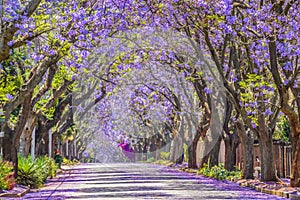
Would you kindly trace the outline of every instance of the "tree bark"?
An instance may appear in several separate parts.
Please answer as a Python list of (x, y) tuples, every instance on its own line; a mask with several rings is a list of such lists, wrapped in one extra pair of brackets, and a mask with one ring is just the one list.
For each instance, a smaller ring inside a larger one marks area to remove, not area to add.
[[(232, 129), (231, 128), (232, 132), (230, 130), (229, 125), (230, 125), (234, 124), (229, 120), (231, 120), (233, 108), (233, 104), (230, 101), (229, 97), (227, 95), (227, 101), (226, 106), (224, 123), (223, 130), (223, 138), (225, 146), (225, 162), (224, 166), (226, 170), (231, 171), (232, 171), (235, 169), (236, 163), (236, 150), (240, 142), (240, 140), (237, 131)], [(238, 119), (238, 115), (234, 117)]]
[(178, 156), (178, 149), (179, 143), (179, 139), (178, 137), (180, 136), (176, 135), (178, 136), (175, 136), (171, 143), (173, 144), (171, 144), (170, 155), (170, 161), (175, 163)]
[(235, 132), (234, 134), (226, 135), (225, 139), (224, 137), (225, 149), (225, 162), (224, 166), (226, 170), (231, 171), (232, 171), (235, 169), (236, 161), (236, 150), (240, 142), (238, 137)]
[(219, 139), (218, 137), (217, 141), (213, 147), (209, 155), (210, 155), (209, 158), (209, 165), (210, 167), (217, 166), (219, 163), (219, 156), (220, 148), (221, 140), (221, 136), (219, 136)]
[(197, 168), (197, 164), (196, 157), (197, 156), (196, 152), (198, 140), (196, 140), (194, 139), (188, 148), (188, 168), (196, 169)]
[(35, 117), (32, 115), (28, 117), (27, 123), (25, 129), (22, 134), (21, 138), (20, 139), (20, 150), (19, 150), (21, 154), (22, 155), (27, 158), (30, 152), (31, 141), (32, 133), (33, 130), (35, 125)]
[(12, 130), (9, 128), (7, 123), (5, 123), (4, 128), (5, 135), (4, 140), (5, 142), (3, 146), (3, 156), (5, 160), (12, 161), (14, 165), (14, 168), (15, 176), (17, 176), (18, 168), (18, 153), (17, 151), (21, 135), (24, 130), (28, 116), (30, 115), (31, 107), (31, 99), (32, 95), (31, 93), (25, 97), (25, 101), (22, 105), (21, 114), (20, 112), (18, 122), (14, 130)]
[(14, 134), (13, 131), (8, 128), (5, 131), (4, 137), (3, 148), (3, 156), (4, 160), (9, 161), (13, 163), (14, 167), (15, 177), (17, 174), (18, 166), (17, 149), (17, 145), (16, 147), (14, 140), (13, 142), (13, 137), (12, 135)]
[(273, 161), (273, 149), (272, 138), (268, 138), (264, 139), (260, 138), (262, 139), (259, 139), (260, 152), (261, 160), (261, 180), (264, 181), (273, 181), (277, 180), (276, 176), (275, 175), (275, 169)]
[(276, 181), (277, 179), (275, 173), (275, 169), (273, 159), (273, 147), (272, 138), (273, 132), (270, 127), (266, 127), (266, 123), (265, 118), (266, 117), (262, 111), (266, 109), (263, 103), (263, 97), (259, 95), (258, 100), (259, 110), (261, 111), (258, 115), (258, 128), (259, 132), (258, 137), (260, 150), (261, 166), (261, 180), (264, 181)]
[(215, 139), (214, 140), (212, 136), (208, 136), (208, 137), (212, 137), (211, 141), (207, 140), (209, 139), (205, 139), (204, 146), (205, 144), (204, 154), (202, 160), (200, 161), (199, 168), (205, 167), (203, 166), (208, 163), (209, 167), (217, 166), (219, 163), (219, 154), (221, 141), (222, 139), (220, 135), (218, 136), (214, 136), (218, 138)]
[[(292, 151), (293, 158), (292, 159), (291, 175), (290, 182), (291, 187), (300, 187), (300, 132), (296, 133), (298, 134), (292, 133), (293, 136), (291, 137)], [(298, 135), (298, 137), (294, 136), (297, 135)]]
[(288, 112), (292, 110), (288, 109), (283, 109), (283, 111), (289, 118), (290, 123), (291, 127), (291, 132), (290, 137), (292, 145), (292, 156), (293, 154), (292, 162), (292, 166), (291, 177), (290, 182), (292, 187), (300, 187), (300, 106), (299, 89), (297, 89), (293, 88), (292, 90), (294, 97), (299, 97), (297, 98), (296, 98), (296, 102), (298, 109), (298, 113), (295, 112), (297, 111), (292, 112)]
[(176, 157), (175, 163), (178, 164), (182, 164), (183, 162), (182, 156), (183, 152), (183, 140), (182, 135), (179, 135), (178, 139), (178, 143)]
[(241, 141), (242, 147), (242, 164), (243, 162), (242, 169), (242, 175), (244, 179), (253, 179), (254, 168), (253, 153), (253, 148), (254, 140), (250, 133), (247, 134), (244, 125), (240, 122), (238, 121), (236, 124), (239, 136)]
[[(196, 132), (196, 134), (191, 143), (189, 147), (188, 148), (188, 167), (191, 168), (197, 168), (197, 152), (196, 152), (199, 139), (200, 139), (200, 136), (203, 140), (205, 137), (205, 141), (207, 139), (206, 134), (208, 130), (210, 122), (210, 119), (203, 119), (205, 120), (200, 123)], [(203, 117), (210, 116), (210, 113), (206, 113)]]
[[(280, 95), (281, 107), (281, 111), (288, 117), (291, 129), (291, 133), (290, 137), (291, 139), (293, 156), (292, 161), (292, 169), (291, 174), (290, 183), (292, 187), (299, 187), (300, 185), (300, 127), (300, 112), (299, 105), (300, 107), (299, 93), (299, 89), (292, 88), (293, 85), (285, 85), (281, 77), (278, 67), (277, 50), (277, 46), (275, 38), (271, 37), (269, 44), (270, 64), (271, 64), (270, 71), (272, 74), (272, 76)], [(289, 93), (290, 88), (292, 92), (295, 99), (296, 97), (296, 101), (298, 108), (298, 115), (293, 107), (289, 103), (291, 97)], [(297, 79), (298, 74), (295, 73), (293, 78)], [(292, 81), (290, 82), (293, 84), (295, 83)]]

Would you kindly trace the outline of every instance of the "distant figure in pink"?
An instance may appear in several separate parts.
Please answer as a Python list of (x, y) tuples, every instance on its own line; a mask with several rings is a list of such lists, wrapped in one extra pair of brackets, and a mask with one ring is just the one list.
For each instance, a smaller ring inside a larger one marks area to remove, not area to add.
[(118, 143), (118, 147), (121, 147), (124, 154), (130, 161), (133, 161), (134, 159), (134, 155), (133, 150), (130, 145), (129, 143), (124, 140), (122, 140), (122, 141), (119, 145)]

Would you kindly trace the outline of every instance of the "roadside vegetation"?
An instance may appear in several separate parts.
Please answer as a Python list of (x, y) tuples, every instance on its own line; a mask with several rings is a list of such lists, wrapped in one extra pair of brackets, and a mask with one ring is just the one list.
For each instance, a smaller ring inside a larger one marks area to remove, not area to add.
[(242, 178), (242, 171), (239, 170), (229, 171), (224, 168), (224, 164), (222, 163), (218, 163), (220, 164), (212, 167), (209, 167), (209, 165), (205, 164), (203, 168), (202, 168), (196, 173), (203, 175), (207, 177), (214, 178), (218, 180), (224, 180), (235, 181)]

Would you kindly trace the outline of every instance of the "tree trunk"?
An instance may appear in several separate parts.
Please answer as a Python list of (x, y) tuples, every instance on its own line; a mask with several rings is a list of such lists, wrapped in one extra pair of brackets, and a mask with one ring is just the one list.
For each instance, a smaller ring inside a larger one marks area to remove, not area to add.
[(142, 160), (145, 161), (147, 160), (148, 147), (149, 143), (147, 138), (144, 136), (143, 141), (144, 139), (143, 146), (143, 155)]
[[(291, 88), (285, 86), (280, 73), (278, 66), (277, 53), (277, 49), (276, 40), (272, 40), (275, 38), (270, 38), (269, 46), (270, 62), (271, 64), (270, 71), (272, 74), (275, 83), (280, 95), (281, 110), (289, 119), (291, 130), (292, 152), (293, 152), (291, 177), (290, 180), (291, 186), (296, 187), (300, 186), (300, 147), (299, 141), (300, 139), (300, 112), (299, 105), (300, 107), (299, 92), (300, 94), (299, 88), (289, 87)], [(293, 99), (289, 93), (290, 88), (296, 101), (298, 108), (298, 114), (295, 110), (290, 104), (290, 100)]]
[(182, 156), (183, 152), (183, 139), (180, 135), (178, 139), (178, 144), (176, 156), (176, 164), (182, 164), (183, 162)]
[(292, 159), (291, 175), (290, 179), (290, 183), (291, 187), (300, 187), (300, 132), (297, 133), (299, 134), (292, 134), (294, 135), (298, 135), (298, 137), (291, 137), (292, 151), (293, 158)]
[[(261, 180), (264, 181), (274, 181), (276, 180), (275, 171), (273, 160), (273, 149), (272, 138), (268, 137), (264, 138), (260, 138), (259, 141), (260, 150), (261, 162)], [(272, 135), (271, 133), (270, 135)]]
[(197, 156), (196, 152), (198, 140), (196, 141), (197, 140), (193, 140), (193, 141), (188, 148), (188, 168), (196, 169), (197, 167), (196, 156)]
[(24, 156), (24, 157), (28, 157), (28, 156), (30, 152), (31, 141), (32, 133), (33, 130), (35, 125), (35, 118), (36, 117), (32, 116), (28, 118), (27, 123), (25, 129), (22, 134), (21, 138), (20, 139), (20, 151), (19, 149), (20, 154)]
[(237, 133), (235, 132), (236, 133), (226, 135), (225, 139), (224, 137), (225, 149), (225, 164), (224, 166), (226, 170), (230, 171), (234, 171), (236, 163), (236, 150), (238, 146), (240, 141), (239, 140)]
[(26, 156), (25, 155), (25, 150), (27, 141), (26, 141), (28, 137), (26, 134), (28, 134), (28, 130), (27, 129), (29, 128), (24, 129), (26, 130), (21, 134), (19, 145), (20, 143), (19, 150), (19, 154), (25, 157), (28, 157)]
[(261, 112), (258, 115), (258, 137), (260, 150), (261, 168), (261, 180), (264, 181), (276, 181), (277, 179), (275, 173), (275, 169), (273, 159), (273, 146), (272, 139), (273, 131), (269, 129), (271, 129), (270, 124), (267, 128), (266, 118), (265, 114), (262, 111), (266, 109), (264, 104), (263, 101), (264, 99), (262, 95), (258, 96), (258, 108)]
[(251, 135), (252, 134), (247, 134), (245, 128), (241, 122), (237, 122), (236, 124), (237, 126), (238, 134), (240, 138), (242, 146), (242, 164), (243, 162), (242, 169), (242, 175), (244, 179), (253, 179), (254, 168), (253, 155), (253, 148), (254, 140)]
[[(205, 113), (202, 117), (203, 118), (200, 124), (198, 125), (195, 137), (193, 139), (189, 147), (188, 148), (188, 167), (191, 168), (197, 168), (197, 153), (196, 153), (198, 142), (200, 138), (201, 137), (205, 142), (205, 148), (206, 150), (208, 146), (209, 147), (210, 142), (208, 140), (207, 134), (206, 134), (209, 128), (210, 122), (210, 114), (207, 109)], [(203, 161), (207, 161), (207, 157), (206, 159), (205, 156), (208, 155), (208, 153), (205, 149), (204, 152), (204, 157), (202, 160), (200, 164), (201, 167), (203, 165)]]
[(174, 136), (176, 137), (172, 140), (171, 144), (170, 153), (170, 161), (175, 163), (176, 161), (176, 156), (178, 144), (179, 143), (178, 140), (179, 140), (177, 136)]
[(9, 128), (7, 123), (5, 123), (3, 129), (5, 133), (3, 149), (3, 156), (5, 160), (12, 161), (14, 165), (15, 178), (17, 176), (18, 168), (18, 147), (21, 135), (24, 130), (26, 124), (26, 120), (27, 120), (30, 114), (31, 102), (32, 95), (31, 93), (25, 97), (25, 100), (22, 105), (21, 112), (19, 115), (19, 118), (15, 128), (12, 130)]
[(219, 163), (219, 155), (221, 140), (221, 136), (220, 135), (218, 139), (217, 140), (217, 141), (214, 146), (211, 150), (209, 154), (209, 167), (217, 166)]
[(45, 155), (47, 152), (46, 147), (48, 147), (48, 137), (47, 132), (44, 132), (42, 127), (41, 129), (40, 126), (37, 130), (36, 141), (36, 154), (39, 155)]
[[(299, 88), (297, 89), (295, 88), (292, 90), (295, 97), (297, 97), (296, 100), (297, 105), (298, 109), (298, 118), (297, 120), (297, 115), (296, 113), (292, 114), (291, 113), (289, 117), (291, 124), (291, 132), (290, 136), (292, 147), (292, 156), (293, 154), (292, 163), (291, 176), (290, 181), (290, 185), (293, 187), (300, 187), (300, 90)], [(289, 112), (284, 112), (287, 113)]]
[(209, 158), (209, 154), (205, 155), (204, 155), (200, 162), (199, 167), (200, 169), (204, 167), (205, 164), (208, 164)]
[(7, 128), (5, 131), (4, 137), (3, 148), (3, 156), (4, 160), (12, 162), (14, 166), (15, 177), (16, 177), (18, 169), (18, 165), (17, 150), (17, 146), (15, 142), (13, 140), (13, 131), (12, 131)]
[(243, 149), (243, 164), (244, 168), (243, 173), (243, 178), (248, 179), (253, 179), (254, 168), (254, 164), (253, 157), (254, 156), (253, 152), (253, 148), (254, 140), (252, 137), (252, 136), (247, 135), (247, 136), (243, 144), (242, 151)]
[[(216, 142), (214, 145), (211, 141), (205, 140), (205, 148), (202, 160), (201, 159), (199, 168), (203, 168), (205, 164), (209, 164), (209, 167), (211, 167), (215, 166), (219, 164), (219, 154), (221, 141), (221, 137), (220, 135)], [(212, 144), (214, 146), (211, 148)]]
[[(238, 134), (236, 130), (233, 131), (233, 134), (230, 130), (229, 125), (232, 125), (232, 123), (230, 123), (231, 118), (233, 109), (233, 105), (228, 96), (227, 97), (227, 98), (224, 122), (223, 129), (223, 138), (225, 146), (225, 162), (224, 166), (227, 171), (232, 171), (235, 169), (236, 163), (236, 150), (240, 142), (240, 140)], [(237, 115), (236, 118), (238, 117)]]
[(209, 158), (210, 157), (211, 145), (209, 139), (211, 136), (208, 134), (205, 138), (203, 143), (204, 147), (202, 154), (203, 154), (199, 164), (199, 168), (203, 168), (205, 164), (208, 164)]

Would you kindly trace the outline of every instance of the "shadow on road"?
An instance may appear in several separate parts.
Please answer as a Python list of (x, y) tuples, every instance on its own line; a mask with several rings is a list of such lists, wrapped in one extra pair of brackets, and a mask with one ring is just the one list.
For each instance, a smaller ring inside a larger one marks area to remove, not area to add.
[(63, 182), (58, 185), (54, 180), (50, 181), (48, 185), (37, 193), (30, 193), (23, 198), (26, 199), (103, 199), (181, 199), (284, 199), (260, 193), (248, 188), (240, 188), (236, 183), (222, 182), (207, 178), (181, 172), (177, 170), (155, 165), (140, 164), (120, 164), (80, 165), (69, 171), (67, 176), (63, 178)]

